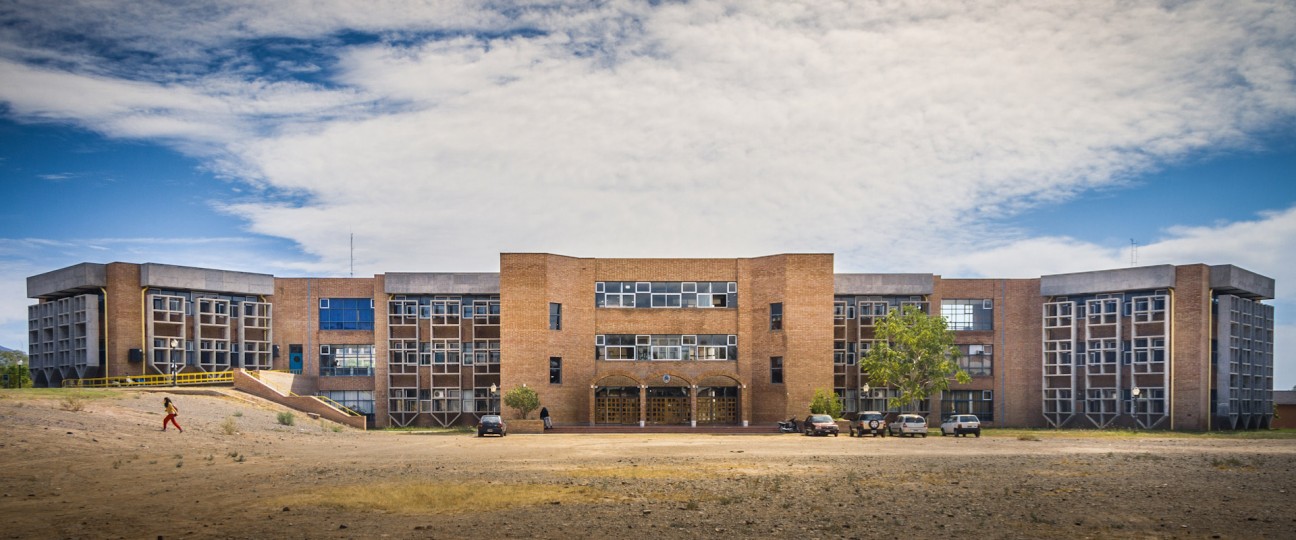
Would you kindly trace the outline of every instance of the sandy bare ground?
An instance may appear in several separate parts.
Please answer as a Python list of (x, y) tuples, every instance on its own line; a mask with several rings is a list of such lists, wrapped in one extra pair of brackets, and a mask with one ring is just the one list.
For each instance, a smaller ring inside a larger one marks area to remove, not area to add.
[[(1011, 437), (899, 439), (808, 438), (797, 435), (727, 436), (671, 435), (521, 435), (482, 439), (466, 434), (434, 435), (342, 430), (299, 416), (292, 428), (277, 423), (278, 408), (252, 398), (121, 391), (111, 398), (83, 400), (84, 410), (70, 412), (60, 400), (0, 394), (0, 537), (23, 538), (723, 538), (1296, 538), (1296, 440), (1050, 437), (1035, 442)], [(175, 398), (185, 433), (160, 432), (162, 396)]]

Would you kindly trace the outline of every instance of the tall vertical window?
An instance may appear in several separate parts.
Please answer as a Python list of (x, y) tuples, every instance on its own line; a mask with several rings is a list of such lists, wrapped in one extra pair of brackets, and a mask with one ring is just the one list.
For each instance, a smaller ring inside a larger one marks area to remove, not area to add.
[(780, 356), (770, 357), (770, 380), (772, 384), (784, 384), (783, 357)]
[(770, 330), (781, 330), (783, 322), (782, 320), (783, 316), (783, 303), (770, 303), (770, 319), (769, 326)]
[(993, 330), (993, 301), (989, 299), (947, 299), (941, 301), (941, 315), (945, 320), (949, 329), (955, 331), (984, 331)]
[(558, 303), (549, 303), (549, 330), (561, 330), (562, 322), (562, 304)]
[(374, 327), (374, 309), (373, 300), (368, 298), (321, 298), (319, 306), (319, 330), (367, 330), (372, 331)]
[(562, 384), (562, 357), (549, 357), (549, 384)]

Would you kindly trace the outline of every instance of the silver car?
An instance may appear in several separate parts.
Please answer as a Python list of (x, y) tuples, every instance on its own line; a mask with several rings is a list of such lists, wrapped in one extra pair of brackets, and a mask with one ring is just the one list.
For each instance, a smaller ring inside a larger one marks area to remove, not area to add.
[(927, 422), (925, 418), (919, 415), (913, 414), (902, 414), (893, 422), (887, 423), (887, 428), (891, 436), (904, 435), (908, 435), (912, 437), (918, 435), (924, 438), (927, 436)]

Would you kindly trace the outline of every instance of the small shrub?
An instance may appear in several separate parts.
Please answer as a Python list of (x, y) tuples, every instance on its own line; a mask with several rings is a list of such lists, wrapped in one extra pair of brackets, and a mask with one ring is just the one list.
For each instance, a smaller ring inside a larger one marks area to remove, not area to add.
[(295, 417), (293, 413), (287, 411), (278, 413), (277, 418), (278, 423), (287, 426), (293, 426), (295, 422)]
[(237, 411), (233, 413), (234, 418), (235, 417), (241, 417), (243, 416), (243, 412), (241, 411)]
[(222, 430), (224, 431), (226, 435), (236, 435), (238, 428), (237, 424), (233, 418), (226, 418), (221, 425)]
[(64, 411), (76, 412), (84, 410), (85, 403), (81, 398), (73, 396), (64, 396), (61, 401), (60, 406)]

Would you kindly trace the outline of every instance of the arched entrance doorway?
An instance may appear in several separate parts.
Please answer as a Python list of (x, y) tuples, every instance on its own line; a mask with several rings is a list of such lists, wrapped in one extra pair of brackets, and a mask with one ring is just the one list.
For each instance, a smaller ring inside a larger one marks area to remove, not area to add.
[(696, 400), (698, 424), (740, 424), (740, 406), (739, 383), (732, 378), (721, 376), (711, 376), (699, 381)]
[(649, 425), (670, 425), (689, 424), (691, 420), (690, 386), (688, 382), (682, 378), (665, 375), (651, 382), (646, 391), (645, 421)]
[(594, 394), (595, 407), (594, 414), (594, 423), (608, 425), (638, 425), (640, 417), (640, 388), (638, 382), (626, 376), (611, 376), (597, 382)]

